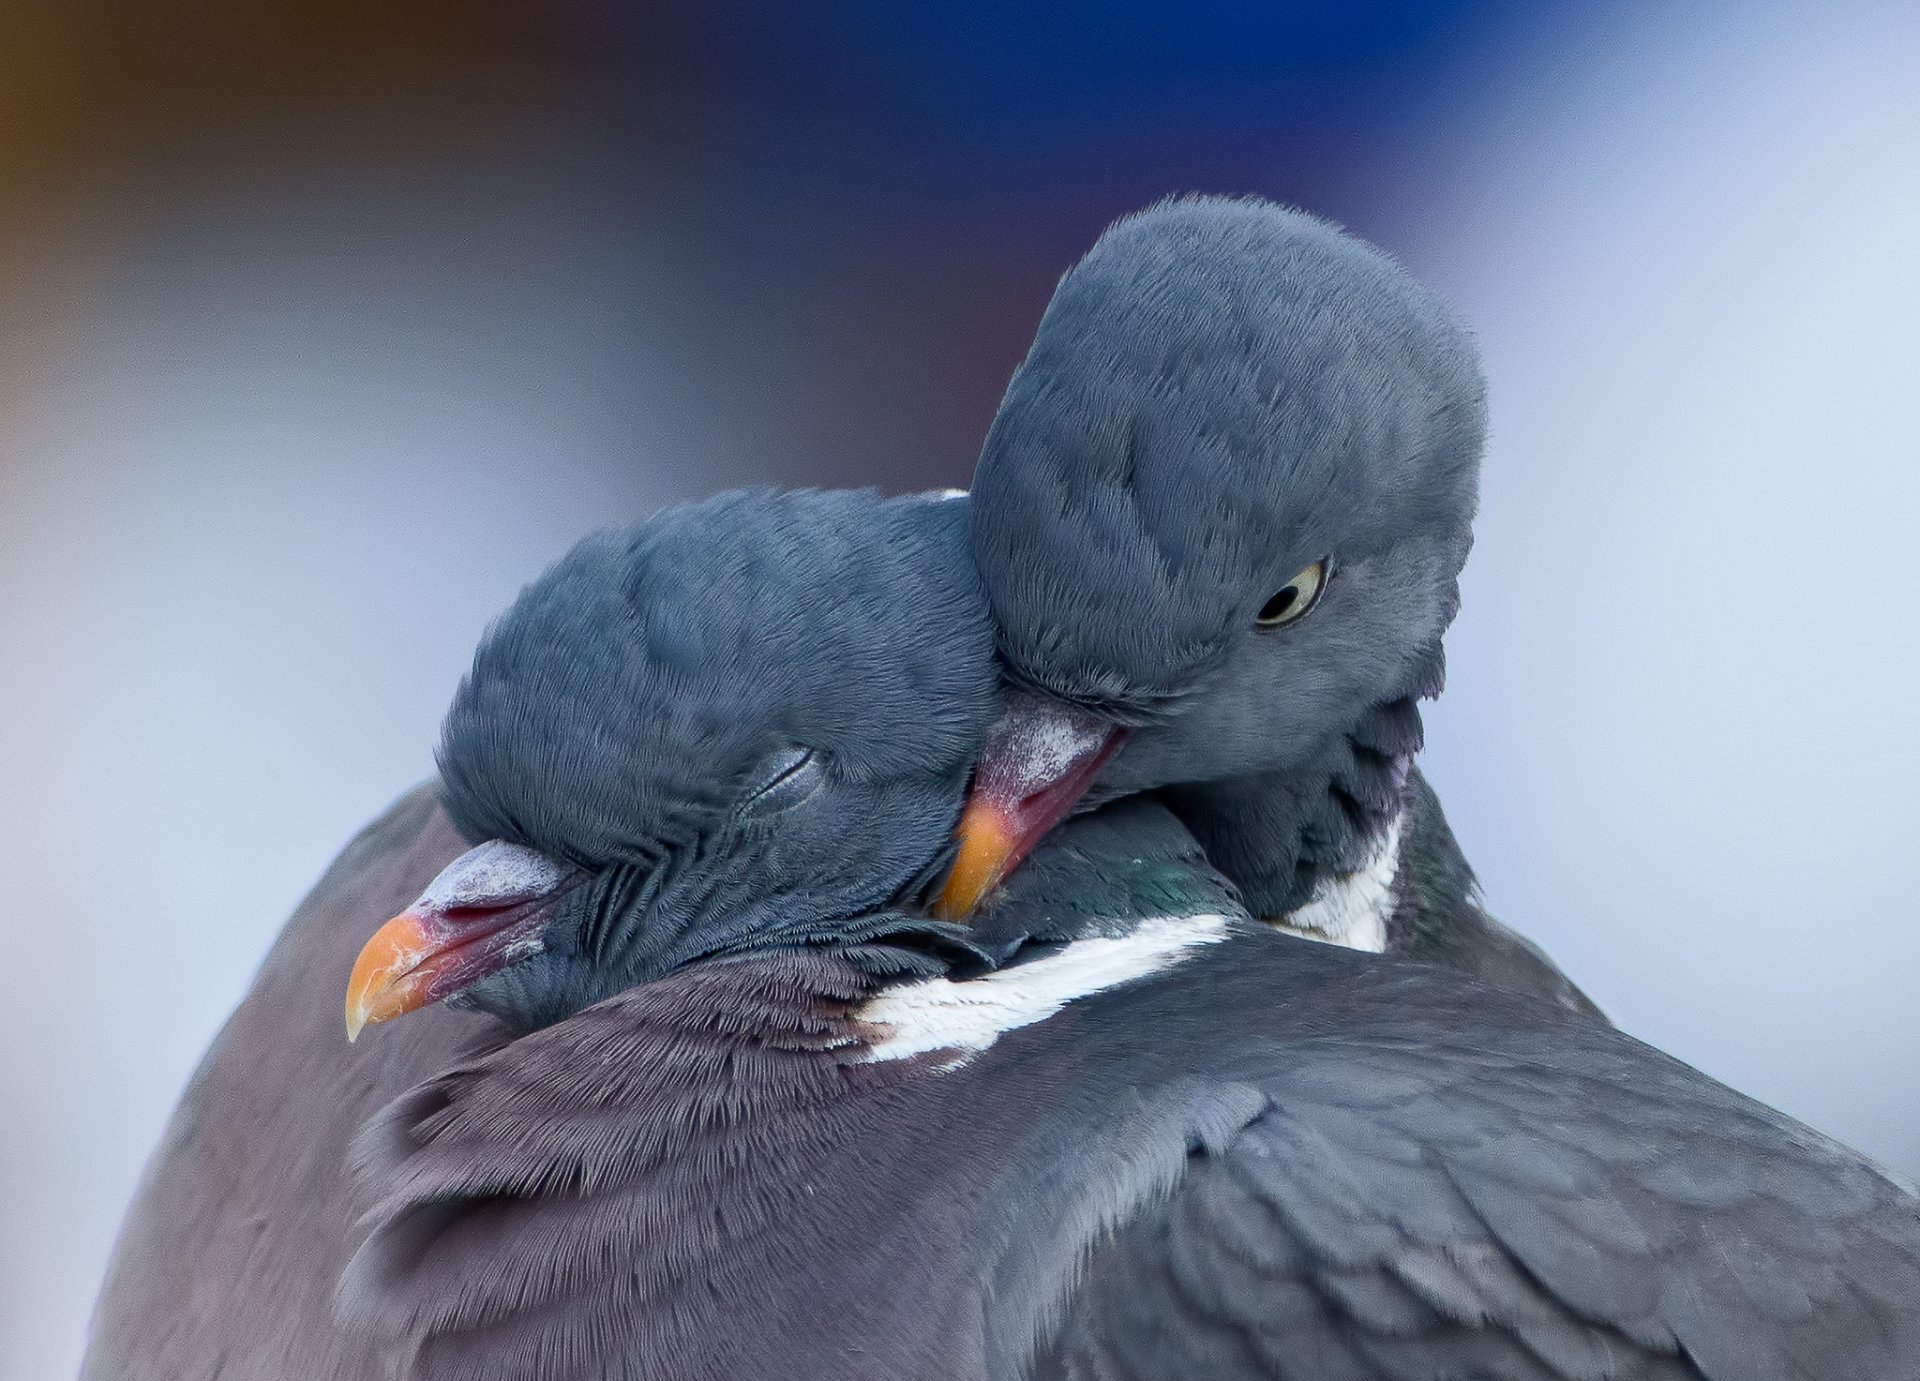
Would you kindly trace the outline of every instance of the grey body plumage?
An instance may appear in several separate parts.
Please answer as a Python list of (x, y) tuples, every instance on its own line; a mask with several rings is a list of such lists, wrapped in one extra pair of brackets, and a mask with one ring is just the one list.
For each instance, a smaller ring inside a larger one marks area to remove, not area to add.
[[(572, 890), (541, 954), (477, 984), (458, 1003), (501, 1018), (506, 1032), (535, 1028), (674, 965), (684, 906), (703, 918), (698, 945), (727, 946), (711, 918), (766, 914), (728, 908), (722, 873), (689, 870), (702, 898), (655, 881), (651, 860), (682, 868), (680, 824), (722, 836), (761, 908), (786, 891), (795, 944), (805, 940), (808, 887), (835, 885), (856, 901), (919, 887), (916, 870), (937, 868), (994, 693), (990, 631), (965, 544), (966, 507), (861, 495), (743, 495), (665, 514), (638, 529), (591, 538), (533, 587), (511, 612), (538, 629), (538, 668), (516, 662), (512, 617), (499, 625), (477, 665), (483, 689), (454, 705), (445, 744), (452, 778), (414, 791), (343, 852), (291, 920), (181, 1100), (127, 1211), (93, 1316), (82, 1374), (86, 1381), (197, 1381), (209, 1375), (354, 1381), (378, 1374), (371, 1336), (336, 1323), (331, 1299), (381, 1186), (360, 1192), (345, 1171), (347, 1144), (375, 1110), (494, 1034), (495, 1022), (429, 1007), (378, 1039), (341, 1043), (338, 986), (367, 937), (450, 864), (487, 832), (536, 840), (570, 862), (593, 859), (597, 884)], [(811, 601), (798, 623), (833, 631), (824, 650), (786, 641), (793, 593)], [(895, 591), (937, 632), (894, 643)], [(937, 943), (941, 926), (895, 914), (889, 922), (910, 946)], [(659, 903), (644, 934), (616, 924), (640, 895)], [(840, 784), (818, 816), (789, 810), (827, 779)], [(907, 969), (930, 962), (915, 949), (871, 950)], [(647, 786), (670, 794), (678, 815), (648, 813)], [(829, 752), (802, 764), (790, 749), (796, 735)], [(622, 702), (623, 677), (644, 679), (647, 701)], [(785, 717), (767, 718), (770, 678), (780, 681)], [(503, 724), (518, 734), (483, 755), (477, 745)], [(836, 674), (867, 688), (854, 700), (833, 693)], [(690, 662), (703, 669), (680, 692), (673, 689)], [(672, 588), (656, 593), (633, 584), (658, 576)], [(729, 614), (709, 628), (700, 619), (723, 603)], [(621, 709), (667, 716), (640, 724)], [(911, 723), (888, 713), (908, 701)]]
[[(1054, 952), (1072, 936), (1117, 936), (1173, 913), (1224, 915), (1219, 937), (1165, 970), (1083, 997), (957, 1064), (940, 1053), (878, 1061), (867, 1006), (901, 984), (859, 948), (778, 949), (700, 962), (468, 1061), (397, 1102), (360, 1143), (359, 1170), (380, 1193), (371, 1236), (346, 1277), (345, 1317), (407, 1357), (409, 1378), (1094, 1378), (1479, 1377), (1566, 1381), (1902, 1379), (1920, 1362), (1920, 1204), (1858, 1157), (1605, 1026), (1444, 971), (1276, 935), (1238, 911), (1172, 818), (1148, 803), (1124, 803), (1069, 823), (983, 918), (990, 936)], [(1087, 865), (1138, 880), (1087, 905), (1080, 880)]]
[(372, 1200), (359, 1194), (347, 1168), (348, 1149), (364, 1122), (408, 1089), (458, 1063), (493, 1023), (448, 1011), (424, 1011), (400, 1040), (342, 1044), (337, 982), (374, 926), (414, 896), (467, 847), (437, 804), (435, 782), (410, 791), (345, 848), (285, 925), (244, 998), (207, 1051), (154, 1151), (119, 1230), (90, 1325), (80, 1381), (201, 1381), (208, 1377), (357, 1381), (383, 1374), (379, 1349), (368, 1334), (339, 1327), (332, 1306), (340, 1276), (362, 1236), (358, 1221)]
[[(1637, 1378), (1899, 1377), (1920, 1358), (1920, 1324), (1899, 1303), (1920, 1288), (1920, 1204), (1858, 1157), (1603, 1025), (1433, 966), (1304, 942), (1255, 923), (1173, 814), (1154, 800), (1119, 801), (1063, 826), (967, 929), (932, 925), (892, 905), (939, 858), (964, 785), (937, 703), (972, 687), (976, 742), (992, 709), (991, 653), (968, 612), (914, 604), (889, 627), (889, 667), (838, 683), (833, 718), (895, 726), (890, 759), (823, 779), (743, 846), (731, 822), (755, 774), (723, 774), (719, 805), (689, 761), (757, 761), (773, 725), (782, 751), (813, 750), (806, 678), (742, 673), (728, 657), (662, 663), (644, 639), (628, 641), (616, 694), (578, 696), (564, 729), (529, 718), (516, 691), (572, 676), (578, 635), (558, 581), (539, 584), (501, 626), (514, 655), (478, 661), (442, 755), (450, 783), (490, 782), (486, 819), (541, 820), (538, 845), (596, 869), (669, 868), (671, 878), (626, 889), (631, 911), (595, 924), (626, 937), (574, 962), (613, 966), (612, 993), (460, 1064), (397, 1101), (360, 1140), (355, 1162), (375, 1211), (341, 1289), (343, 1320), (384, 1340), (409, 1378), (1437, 1376)], [(839, 622), (819, 580), (858, 602), (867, 562), (772, 565), (762, 599), (725, 584), (660, 588), (720, 648), (736, 647), (769, 606), (791, 611), (789, 636), (831, 666), (867, 627)], [(523, 801), (523, 754), (551, 755), (555, 737), (606, 746), (635, 721), (662, 729), (588, 767), (648, 806), (570, 838), (565, 800)], [(861, 508), (761, 495), (702, 540), (718, 561), (770, 516), (820, 534), (792, 551), (875, 540)], [(896, 510), (931, 532), (917, 565), (939, 568), (939, 542), (965, 543), (951, 507)], [(780, 866), (782, 831), (806, 843), (807, 891)], [(681, 698), (729, 704), (724, 728), (675, 714)], [(873, 880), (839, 866), (878, 848), (893, 872)], [(598, 859), (586, 838), (620, 840), (616, 855)]]
[[(235, 1179), (255, 1195), (224, 1206), (170, 1154), (127, 1251), (216, 1242), (228, 1296), (166, 1316), (157, 1282), (104, 1299), (90, 1376), (255, 1375), (445, 1377), (1355, 1377), (1904, 1381), (1920, 1369), (1920, 1204), (1858, 1157), (1598, 1023), (1436, 966), (1312, 945), (1256, 925), (1174, 816), (1155, 800), (1120, 801), (1063, 826), (964, 931), (895, 909), (937, 870), (996, 696), (989, 621), (967, 562), (967, 506), (762, 494), (672, 515), (584, 551), (509, 612), (449, 719), (445, 800), (464, 830), (536, 848), (591, 877), (557, 902), (541, 946), (466, 991), (505, 1022), (472, 1024), (476, 1048), (417, 1039), (419, 1014), (343, 1052), (325, 1115), (357, 1120), (407, 1072), (423, 1077), (358, 1139), (352, 1188), (328, 1165)], [(370, 864), (380, 897), (448, 851), (441, 815), (395, 821)], [(312, 1223), (298, 1306), (276, 1337), (278, 1271)], [(229, 1080), (290, 975), (280, 970), (214, 1072)], [(285, 1114), (270, 1142), (290, 1159), (338, 1152)], [(347, 1256), (336, 1327), (311, 1314), (316, 1276)], [(355, 915), (341, 880), (301, 934)], [(1400, 881), (1453, 896), (1468, 884), (1446, 868)], [(197, 1099), (174, 1143), (208, 1145)], [(973, 1043), (933, 1045), (957, 1013)], [(311, 1214), (324, 1207), (343, 1227), (324, 1242)], [(141, 1327), (168, 1333), (143, 1354)]]
[[(1389, 949), (1476, 972), (1592, 1014), (1592, 1004), (1539, 952), (1486, 915), (1435, 797), (1412, 766), (1423, 740), (1417, 701), (1438, 693), (1445, 675), (1441, 638), (1458, 608), (1457, 576), (1469, 550), (1487, 413), (1477, 351), (1452, 313), (1384, 254), (1313, 217), (1262, 202), (1201, 199), (1163, 204), (1117, 223), (1061, 282), (986, 439), (972, 491), (975, 546), (1009, 676), (1042, 694), (1134, 727), (1089, 799), (1159, 788), (1258, 915), (1284, 921), (1330, 884), (1365, 867), (1404, 813), (1402, 902), (1386, 925)], [(1261, 627), (1261, 607), (1297, 574), (1326, 561), (1318, 604), (1286, 626)]]

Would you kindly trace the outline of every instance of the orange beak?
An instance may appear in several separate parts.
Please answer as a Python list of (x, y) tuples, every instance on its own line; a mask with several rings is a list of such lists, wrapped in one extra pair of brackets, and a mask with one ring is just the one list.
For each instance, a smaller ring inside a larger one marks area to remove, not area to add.
[(1023, 697), (1011, 701), (988, 736), (956, 832), (960, 849), (931, 911), (942, 920), (964, 920), (993, 888), (1010, 875), (1036, 844), (1080, 801), (1125, 737), (1125, 729), (1080, 710)]
[(384, 1022), (455, 995), (488, 976), (539, 953), (562, 896), (586, 875), (522, 846), (492, 840), (450, 863), (414, 904), (387, 922), (360, 950), (347, 985), (345, 1015), (348, 1040), (353, 1041), (365, 1026)]

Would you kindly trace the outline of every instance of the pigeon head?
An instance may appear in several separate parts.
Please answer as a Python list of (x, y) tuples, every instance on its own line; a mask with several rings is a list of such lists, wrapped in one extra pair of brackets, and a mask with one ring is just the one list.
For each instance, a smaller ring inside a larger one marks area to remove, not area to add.
[[(1051, 762), (1065, 758), (1077, 772), (1103, 752), (1097, 796), (1262, 773), (1299, 773), (1320, 762), (1369, 710), (1438, 691), (1441, 638), (1457, 607), (1456, 579), (1469, 549), (1486, 415), (1477, 352), (1456, 318), (1386, 255), (1311, 216), (1253, 200), (1200, 199), (1166, 203), (1115, 224), (1062, 280), (988, 433), (972, 490), (973, 540), (1009, 680), (1035, 694), (997, 729), (968, 812), (967, 837), (942, 913), (962, 914), (1063, 809), (1057, 797), (1029, 805), (1058, 779)], [(1025, 745), (1070, 742), (1079, 750), (1049, 759)]]
[(348, 1030), (451, 997), (529, 1030), (696, 959), (752, 946), (855, 941), (880, 926), (935, 928), (887, 912), (894, 899), (921, 890), (950, 855), (952, 826), (997, 695), (992, 631), (967, 546), (967, 504), (856, 493), (774, 493), (755, 490), (665, 511), (635, 528), (588, 537), (528, 589), (487, 634), (448, 714), (438, 756), (448, 814), (475, 846), (366, 946), (348, 989)]

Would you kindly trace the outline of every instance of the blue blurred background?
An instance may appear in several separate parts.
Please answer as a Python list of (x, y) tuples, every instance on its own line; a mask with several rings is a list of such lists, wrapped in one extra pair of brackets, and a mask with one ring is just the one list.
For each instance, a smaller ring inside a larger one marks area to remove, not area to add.
[(1090, 3), (939, 5), (488, 0), (25, 1), (0, 20), (0, 922), (12, 982), (0, 1024), (0, 1376), (70, 1375), (115, 1222), (179, 1088), (289, 910), (350, 832), (428, 770), (436, 722), (484, 621), (584, 529), (748, 480), (919, 488), (964, 482), (994, 406), (1058, 275), (1112, 217), (1174, 191), (1258, 192), (1320, 210), (1388, 247), (1462, 306), (1486, 348), (1496, 422), (1479, 535), (1427, 761), (1497, 913), (1541, 940), (1625, 1027), (1909, 1172), (1920, 1172), (1920, 1015), (1914, 867), (1919, 506), (1920, 9), (1908, 3)]

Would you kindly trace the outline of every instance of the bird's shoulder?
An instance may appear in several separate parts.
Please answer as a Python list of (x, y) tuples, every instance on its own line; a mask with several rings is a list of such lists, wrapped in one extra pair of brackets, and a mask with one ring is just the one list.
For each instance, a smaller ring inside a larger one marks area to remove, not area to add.
[(1510, 991), (1531, 995), (1603, 1021), (1600, 1010), (1536, 943), (1496, 919), (1485, 907), (1477, 879), (1447, 820), (1438, 795), (1416, 765), (1408, 774), (1394, 912), (1389, 922), (1390, 948), (1405, 957), (1454, 969)]
[(333, 1326), (332, 1291), (357, 1237), (353, 1225), (362, 1207), (345, 1175), (346, 1147), (359, 1122), (419, 1078), (454, 1059), (479, 1023), (463, 1014), (435, 1014), (400, 1041), (345, 1042), (335, 989), (314, 975), (346, 972), (363, 940), (465, 847), (437, 805), (437, 783), (428, 782), (405, 794), (347, 845), (286, 923), (242, 1000), (193, 1074), (124, 1217), (89, 1331), (84, 1378), (211, 1375), (222, 1369), (245, 1375), (361, 1376), (374, 1366), (364, 1341)]

